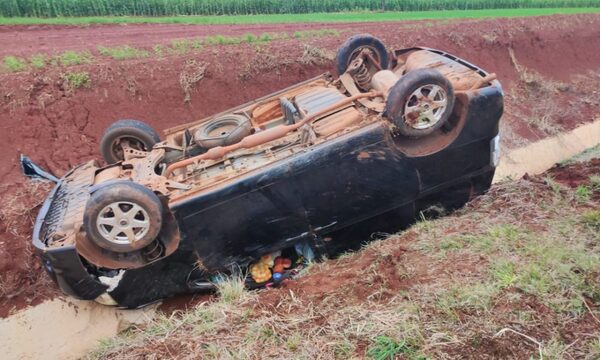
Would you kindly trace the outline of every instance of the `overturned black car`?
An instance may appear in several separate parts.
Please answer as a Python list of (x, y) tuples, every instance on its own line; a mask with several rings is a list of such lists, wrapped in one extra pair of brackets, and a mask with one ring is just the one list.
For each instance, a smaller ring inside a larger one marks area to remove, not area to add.
[(248, 269), (247, 286), (260, 286), (281, 281), (303, 260), (334, 254), (356, 247), (374, 232), (395, 230), (413, 221), (416, 215), (435, 204), (454, 209), (490, 187), (499, 155), (498, 127), (503, 108), (502, 88), (494, 75), (446, 52), (423, 48), (410, 48), (389, 52), (379, 40), (368, 35), (357, 35), (347, 40), (339, 50), (336, 59), (338, 79), (326, 74), (208, 118), (165, 131), (164, 140), (144, 122), (122, 119), (108, 128), (100, 144), (106, 167), (93, 162), (83, 163), (58, 180), (29, 162), (26, 171), (57, 183), (38, 215), (32, 240), (49, 274), (67, 295), (124, 307), (137, 307), (169, 296), (212, 288), (215, 275), (238, 269)]

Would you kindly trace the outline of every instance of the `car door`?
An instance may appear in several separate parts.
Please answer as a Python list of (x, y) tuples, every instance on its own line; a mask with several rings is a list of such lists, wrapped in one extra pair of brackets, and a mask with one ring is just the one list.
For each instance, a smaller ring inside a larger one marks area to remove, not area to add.
[(295, 183), (306, 210), (310, 228), (315, 234), (320, 235), (342, 228), (386, 212), (414, 200), (419, 195), (419, 181), (417, 171), (401, 152), (394, 147), (387, 127), (380, 123), (377, 123), (327, 143), (322, 149), (316, 151), (311, 160), (314, 169), (298, 175)]

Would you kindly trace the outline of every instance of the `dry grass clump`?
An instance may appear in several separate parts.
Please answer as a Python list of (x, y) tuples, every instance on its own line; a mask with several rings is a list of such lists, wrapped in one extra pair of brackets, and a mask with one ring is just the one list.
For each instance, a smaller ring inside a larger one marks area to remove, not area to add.
[(298, 58), (298, 62), (304, 65), (319, 65), (330, 62), (335, 59), (335, 53), (331, 51), (318, 47), (308, 44), (303, 44), (303, 54)]
[(465, 36), (458, 32), (452, 31), (446, 34), (446, 35), (450, 41), (456, 45), (461, 48), (465, 46)]
[[(29, 181), (23, 186), (19, 187), (11, 194), (6, 184), (0, 189), (3, 194), (7, 194), (0, 199), (0, 234), (9, 234), (15, 238), (12, 241), (3, 243), (0, 252), (3, 256), (7, 256), (11, 253), (19, 254), (24, 253), (25, 260), (33, 257), (33, 251), (30, 239), (31, 229), (35, 220), (36, 213), (35, 210), (41, 205), (52, 185), (48, 182), (34, 181)], [(45, 274), (33, 269), (27, 269), (27, 271), (18, 273), (10, 272), (0, 272), (0, 298), (9, 298), (17, 295), (24, 289), (20, 285), (24, 280), (24, 276), (33, 281), (43, 281), (47, 280)]]
[(182, 70), (179, 77), (179, 82), (182, 89), (184, 93), (184, 102), (187, 103), (191, 102), (191, 98), (192, 92), (198, 82), (199, 82), (204, 78), (207, 68), (209, 64), (205, 62), (197, 62), (195, 59), (186, 61)]
[(264, 46), (259, 46), (255, 47), (255, 55), (245, 66), (238, 76), (240, 80), (245, 81), (251, 80), (257, 75), (267, 72), (274, 72), (279, 75), (282, 69), (286, 70), (290, 64), (296, 63), (303, 65), (322, 65), (332, 61), (335, 57), (334, 52), (308, 44), (303, 44), (302, 55), (295, 59), (287, 56), (280, 56), (268, 47)]
[(569, 91), (570, 89), (568, 84), (546, 79), (539, 74), (526, 68), (519, 63), (512, 48), (508, 48), (509, 54), (512, 63), (519, 76), (521, 84), (519, 88), (513, 89), (510, 98), (517, 102), (526, 102), (534, 105), (529, 110), (529, 114), (522, 117), (529, 125), (548, 135), (555, 135), (561, 133), (565, 129), (556, 121), (561, 117), (570, 116), (572, 109), (558, 106), (555, 98), (558, 93)]
[(586, 73), (581, 75), (575, 76), (573, 80), (572, 85), (578, 92), (579, 98), (581, 102), (587, 105), (594, 106), (600, 106), (600, 92), (598, 89), (598, 84), (600, 84), (600, 71), (596, 70), (597, 71), (591, 70)]
[[(369, 358), (375, 359), (482, 358), (537, 358), (540, 350), (545, 358), (572, 358), (593, 359), (600, 351), (600, 246), (594, 211), (599, 205), (593, 192), (585, 203), (578, 200), (577, 191), (550, 178), (532, 178), (497, 185), (488, 193), (451, 215), (435, 220), (424, 219), (407, 231), (369, 244), (361, 252), (347, 254), (337, 259), (313, 265), (307, 275), (283, 288), (260, 292), (239, 292), (240, 278), (222, 285), (221, 300), (200, 305), (190, 311), (169, 317), (160, 317), (148, 328), (136, 328), (105, 344), (94, 356), (116, 359), (153, 357), (223, 359), (293, 358), (298, 359)], [(594, 191), (593, 179), (600, 174), (597, 168), (584, 186)]]
[(234, 304), (242, 301), (247, 293), (244, 285), (245, 281), (246, 275), (238, 271), (229, 277), (225, 277), (220, 281), (215, 284), (219, 300), (225, 304)]
[[(45, 195), (53, 185), (48, 182), (36, 181), (32, 180), (27, 182), (25, 186), (18, 188), (12, 195), (4, 196), (0, 200), (0, 229), (13, 235), (19, 237), (26, 235), (21, 232), (18, 226), (22, 221), (33, 223), (35, 215), (33, 211), (45, 201)], [(8, 186), (4, 185), (4, 189), (1, 189), (2, 193), (6, 193)]]
[(262, 73), (269, 72), (274, 72), (279, 75), (281, 67), (286, 68), (291, 62), (286, 58), (282, 58), (274, 54), (268, 46), (255, 46), (255, 54), (252, 59), (248, 62), (238, 76), (240, 80), (247, 81)]
[(509, 47), (508, 51), (512, 63), (519, 77), (519, 81), (506, 96), (506, 113), (523, 120), (532, 128), (546, 135), (556, 135), (565, 131), (565, 125), (572, 124), (576, 122), (586, 122), (593, 118), (595, 110), (589, 108), (600, 106), (600, 96), (597, 91), (597, 87), (600, 76), (599, 72), (591, 71), (584, 75), (576, 76), (568, 82), (563, 82), (549, 79), (521, 65), (517, 59), (513, 49)]

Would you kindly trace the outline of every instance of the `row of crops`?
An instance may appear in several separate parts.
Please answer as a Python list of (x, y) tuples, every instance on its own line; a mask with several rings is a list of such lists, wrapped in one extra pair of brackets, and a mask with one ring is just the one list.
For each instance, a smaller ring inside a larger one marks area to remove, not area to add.
[(290, 13), (334, 12), (369, 10), (410, 11), (443, 10), (462, 10), (515, 8), (574, 7), (600, 7), (600, 0), (0, 0), (0, 16), (9, 17), (25, 17), (120, 16), (124, 15), (137, 16), (207, 15), (225, 15)]

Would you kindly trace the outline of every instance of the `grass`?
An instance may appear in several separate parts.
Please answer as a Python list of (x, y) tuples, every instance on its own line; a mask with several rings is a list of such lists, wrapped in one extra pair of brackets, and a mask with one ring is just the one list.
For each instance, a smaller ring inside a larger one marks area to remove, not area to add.
[[(586, 282), (585, 278), (572, 271), (575, 267), (584, 274), (595, 270), (600, 263), (600, 255), (596, 252), (588, 252), (586, 242), (590, 232), (579, 228), (576, 224), (583, 221), (588, 224), (594, 224), (595, 213), (586, 213), (575, 215), (565, 212), (562, 217), (546, 224), (546, 230), (542, 232), (531, 232), (520, 228), (516, 228), (511, 224), (502, 224), (479, 236), (493, 249), (489, 253), (494, 255), (488, 274), (490, 281), (485, 283), (489, 291), (480, 293), (476, 297), (480, 304), (485, 304), (486, 293), (493, 295), (508, 287), (513, 287), (540, 298), (543, 303), (559, 312), (583, 312), (581, 297), (583, 293), (593, 298), (600, 296), (600, 287)], [(545, 205), (550, 207), (555, 206), (566, 209), (569, 199), (560, 197)], [(479, 253), (481, 249), (472, 243), (457, 251), (467, 253)], [(579, 203), (579, 186), (568, 198), (575, 198)], [(449, 293), (449, 299), (461, 299), (460, 295)], [(468, 300), (462, 306), (472, 307)], [(469, 289), (468, 293), (479, 293)], [(576, 240), (573, 244), (568, 242)], [(563, 296), (555, 296), (559, 293)]]
[(397, 341), (394, 339), (387, 336), (377, 336), (372, 344), (368, 349), (366, 355), (375, 360), (393, 360), (401, 356), (410, 359), (423, 359), (426, 357), (417, 356), (414, 354), (414, 350), (409, 346), (408, 346), (404, 340)]
[(90, 51), (65, 51), (65, 52), (53, 55), (35, 54), (26, 59), (14, 56), (5, 56), (2, 61), (2, 66), (6, 72), (16, 72), (25, 71), (31, 69), (37, 70), (45, 68), (47, 65), (67, 67), (92, 63), (94, 61), (94, 57)]
[(600, 175), (592, 175), (589, 177), (590, 185), (590, 186), (593, 192), (600, 192)]
[[(176, 312), (169, 316), (160, 313), (148, 324), (144, 328), (143, 332), (131, 329), (122, 333), (117, 337), (110, 339), (103, 339), (97, 349), (88, 355), (86, 359), (103, 359), (116, 348), (124, 347), (135, 343), (140, 344), (158, 338), (171, 336), (176, 330), (185, 328), (190, 331), (189, 336), (199, 336), (211, 334), (216, 330), (227, 326), (228, 321), (233, 317), (245, 318), (249, 317), (249, 312), (240, 307), (255, 296), (244, 289), (242, 276), (238, 274), (230, 276), (221, 276), (216, 285), (219, 296), (218, 301), (207, 303), (201, 303), (188, 312)], [(219, 358), (219, 352), (215, 352), (213, 359)], [(208, 352), (213, 351), (208, 346)], [(130, 355), (135, 357), (135, 353)]]
[(171, 47), (162, 47), (157, 51), (156, 45), (154, 49), (156, 54), (162, 55), (165, 53), (182, 55), (187, 53), (193, 50), (199, 50), (203, 48), (203, 41), (199, 39), (177, 39), (171, 41)]
[(62, 53), (54, 56), (51, 61), (52, 65), (69, 66), (87, 64), (91, 63), (94, 59), (92, 54), (88, 51), (80, 51), (82, 52), (74, 51), (66, 51)]
[(436, 19), (486, 18), (535, 16), (561, 14), (600, 13), (600, 8), (547, 8), (529, 9), (504, 9), (470, 10), (424, 11), (398, 12), (353, 12), (331, 13), (291, 14), (249, 15), (203, 16), (138, 17), (69, 17), (47, 18), (21, 17), (0, 17), (0, 24), (11, 25), (56, 24), (78, 25), (99, 24), (150, 23), (204, 24), (208, 25), (217, 24), (250, 24), (283, 23), (331, 23), (354, 22), (377, 22)]
[(63, 75), (64, 80), (66, 81), (70, 89), (78, 89), (84, 87), (89, 88), (91, 85), (91, 78), (89, 72), (69, 72)]
[(27, 66), (25, 61), (22, 59), (18, 57), (14, 56), (5, 56), (3, 59), (3, 64), (4, 68), (8, 70), (10, 72), (17, 72), (25, 70)]
[(216, 283), (217, 293), (221, 302), (225, 304), (233, 304), (238, 302), (244, 298), (242, 297), (246, 294), (244, 282), (245, 276), (241, 274), (235, 274), (229, 277), (222, 277), (221, 280)]
[(146, 50), (140, 49), (126, 45), (122, 46), (110, 48), (100, 46), (98, 48), (98, 52), (103, 56), (110, 57), (117, 60), (120, 60), (136, 58), (142, 58), (150, 56), (150, 52)]
[[(582, 222), (587, 225), (592, 229), (596, 231), (600, 232), (600, 210), (592, 210), (585, 212), (582, 216)], [(598, 234), (598, 240), (600, 240), (600, 234)]]
[(470, 0), (437, 0), (421, 1), (399, 0), (392, 1), (368, 0), (343, 0), (329, 1), (297, 0), (293, 1), (285, 0), (256, 1), (250, 2), (246, 0), (221, 0), (217, 3), (213, 0), (171, 0), (167, 1), (145, 0), (137, 0), (131, 4), (125, 3), (121, 0), (104, 0), (100, 2), (89, 0), (55, 0), (50, 3), (46, 1), (24, 0), (13, 0), (0, 4), (0, 13), (4, 16), (37, 16), (44, 17), (67, 16), (103, 16), (115, 14), (124, 15), (144, 15), (148, 16), (165, 15), (220, 15), (243, 14), (290, 14), (320, 12), (332, 12), (355, 11), (359, 9), (366, 11), (380, 11), (384, 8), (391, 11), (418, 11), (435, 10), (509, 8), (543, 8), (555, 6), (562, 7), (577, 7), (594, 6), (598, 3), (594, 0), (563, 0), (559, 1), (539, 0), (496, 0), (492, 1)]
[(32, 55), (29, 59), (29, 63), (33, 69), (41, 69), (45, 67), (46, 66), (47, 58), (45, 55), (41, 54), (34, 54), (36, 55)]
[[(492, 291), (497, 292), (503, 288), (514, 287), (536, 296), (549, 306), (559, 312), (582, 312), (581, 294), (595, 298), (600, 294), (598, 286), (589, 284), (572, 269), (576, 268), (584, 274), (593, 271), (600, 263), (600, 256), (596, 251), (589, 252), (586, 245), (590, 232), (580, 228), (575, 223), (582, 221), (594, 227), (597, 214), (593, 211), (575, 215), (568, 211), (570, 198), (579, 203), (582, 186), (572, 190), (561, 189), (558, 194), (553, 188), (554, 198), (543, 205), (543, 214), (554, 212), (552, 221), (542, 221), (546, 228), (543, 232), (531, 232), (510, 224), (499, 225), (479, 235), (468, 234), (462, 238), (465, 244), (472, 243), (457, 251), (477, 253), (481, 250), (472, 239), (486, 239), (478, 243), (485, 243), (490, 254), (494, 254), (494, 261), (490, 269)], [(534, 212), (537, 216), (541, 215), (539, 211)], [(586, 190), (586, 200), (590, 199)]]
[(575, 195), (578, 201), (582, 202), (586, 202), (590, 200), (590, 197), (592, 192), (588, 186), (583, 185), (579, 185), (576, 189), (575, 191)]

